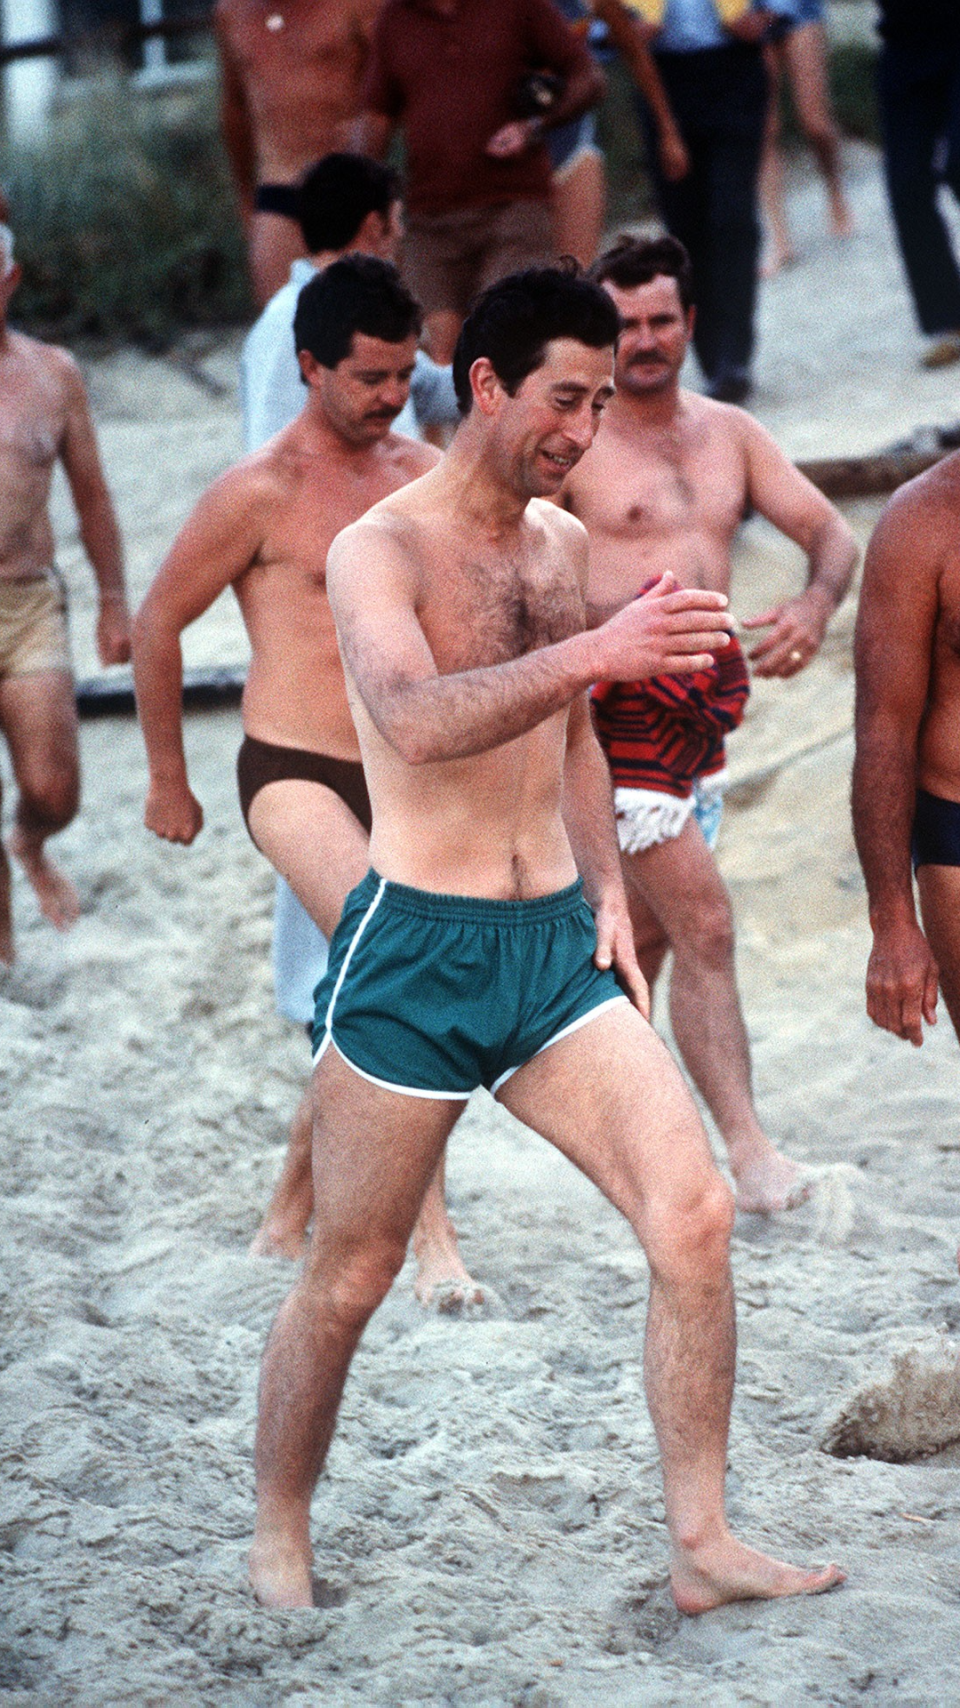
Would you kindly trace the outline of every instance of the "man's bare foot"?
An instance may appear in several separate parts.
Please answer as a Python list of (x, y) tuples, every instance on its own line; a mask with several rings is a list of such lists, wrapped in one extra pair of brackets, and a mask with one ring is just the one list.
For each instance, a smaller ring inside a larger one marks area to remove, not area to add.
[(671, 1567), (671, 1584), (677, 1608), (684, 1614), (697, 1615), (733, 1601), (820, 1594), (845, 1582), (846, 1573), (835, 1564), (815, 1569), (797, 1568), (749, 1548), (728, 1532), (717, 1541), (688, 1552), (676, 1551)]
[(279, 1540), (259, 1541), (255, 1538), (249, 1558), (249, 1579), (258, 1601), (265, 1607), (278, 1609), (311, 1607), (313, 1603), (311, 1571), (312, 1561), (308, 1551), (305, 1555), (295, 1548), (282, 1544)]
[(9, 851), (20, 861), (37, 897), (42, 912), (60, 931), (68, 930), (76, 921), (80, 913), (79, 897), (73, 885), (48, 858), (42, 844), (27, 837), (18, 827), (11, 833), (8, 843)]
[(740, 1155), (732, 1145), (729, 1152), (731, 1170), (734, 1176), (736, 1208), (746, 1213), (767, 1214), (797, 1207), (808, 1199), (813, 1189), (813, 1181), (792, 1161), (777, 1151), (766, 1140), (762, 1146), (744, 1146)]
[(266, 1218), (258, 1230), (248, 1249), (251, 1256), (285, 1259), (291, 1261), (299, 1261), (305, 1254), (308, 1242), (305, 1232), (299, 1229), (274, 1225)]
[(484, 1290), (472, 1279), (461, 1258), (454, 1238), (453, 1245), (433, 1245), (417, 1249), (419, 1269), (414, 1288), (417, 1299), (425, 1308), (432, 1308), (442, 1313), (455, 1315), (471, 1305), (481, 1305), (484, 1301)]

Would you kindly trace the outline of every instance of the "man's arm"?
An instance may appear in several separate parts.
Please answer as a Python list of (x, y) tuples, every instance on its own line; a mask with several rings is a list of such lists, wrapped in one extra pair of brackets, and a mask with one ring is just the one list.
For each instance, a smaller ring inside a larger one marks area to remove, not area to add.
[(606, 80), (593, 57), (549, 0), (526, 0), (527, 65), (554, 71), (563, 80), (556, 101), (541, 118), (509, 121), (488, 140), (486, 152), (496, 158), (514, 158), (539, 142), (545, 129), (558, 128), (579, 117), (603, 98)]
[(876, 1024), (919, 1046), (922, 1042), (922, 1021), (935, 1022), (938, 969), (916, 917), (910, 858), (911, 829), (915, 805), (918, 733), (928, 694), (931, 652), (937, 613), (937, 552), (929, 546), (923, 499), (905, 490), (887, 506), (868, 547), (855, 637), (856, 703), (856, 746), (852, 793), (854, 834), (868, 892), (873, 944), (867, 971), (867, 1009)]
[(597, 946), (594, 957), (597, 967), (614, 967), (622, 979), (635, 1006), (649, 1020), (650, 1004), (648, 987), (637, 962), (615, 828), (609, 769), (593, 729), (587, 697), (581, 694), (571, 704), (568, 721), (562, 809), (564, 821), (577, 867), (583, 879), (585, 896), (594, 913), (597, 927)]
[(96, 577), (99, 594), (99, 609), (96, 630), (98, 656), (103, 665), (127, 662), (130, 657), (130, 623), (124, 576), (122, 543), (114, 509), (105, 480), (83, 380), (73, 358), (63, 353), (63, 371), (67, 400), (66, 426), (60, 453), (77, 513), (81, 538)]
[(205, 494), (179, 534), (136, 615), (133, 634), (134, 675), (138, 712), (147, 752), (150, 777), (144, 824), (164, 839), (190, 844), (203, 826), (203, 810), (189, 788), (182, 734), (182, 691), (183, 669), (180, 635), (255, 558), (262, 536), (258, 505), (250, 493), (251, 475), (242, 465), (223, 476)]
[(808, 583), (804, 592), (744, 621), (744, 629), (768, 627), (770, 632), (750, 652), (756, 675), (790, 677), (805, 666), (820, 647), (830, 618), (849, 588), (857, 560), (857, 544), (851, 529), (836, 509), (786, 457), (768, 432), (751, 418), (739, 411), (746, 432), (747, 492), (751, 505), (803, 549), (808, 557)]
[[(727, 639), (724, 595), (675, 587), (669, 574), (598, 630), (579, 632), (564, 640), (501, 664), (440, 675), (417, 616), (419, 581), (416, 566), (386, 520), (363, 518), (336, 537), (327, 560), (327, 588), (344, 660), (378, 732), (411, 765), (474, 756), (512, 740), (570, 703), (596, 679), (625, 680), (706, 667)], [(585, 568), (586, 536), (571, 517), (563, 521), (578, 537), (571, 545)]]
[(593, 9), (606, 25), (612, 42), (625, 62), (638, 89), (645, 99), (654, 122), (661, 168), (666, 179), (674, 183), (687, 175), (690, 165), (688, 152), (673, 114), (658, 68), (648, 44), (656, 29), (642, 23), (640, 17), (621, 0), (593, 0)]
[(217, 6), (214, 13), (214, 32), (220, 60), (220, 117), (222, 137), (233, 177), (243, 222), (247, 224), (253, 215), (256, 184), (256, 148), (251, 117), (241, 73), (234, 56), (223, 6)]

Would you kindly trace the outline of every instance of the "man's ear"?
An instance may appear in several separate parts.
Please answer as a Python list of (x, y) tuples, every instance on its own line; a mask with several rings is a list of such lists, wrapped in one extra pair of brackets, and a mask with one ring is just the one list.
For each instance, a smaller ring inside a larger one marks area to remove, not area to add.
[(492, 416), (497, 413), (504, 395), (503, 385), (496, 373), (489, 358), (482, 356), (475, 359), (469, 370), (469, 379), (474, 402), (484, 415)]
[(307, 386), (317, 387), (324, 370), (323, 366), (309, 350), (304, 349), (297, 352), (297, 358), (302, 379)]

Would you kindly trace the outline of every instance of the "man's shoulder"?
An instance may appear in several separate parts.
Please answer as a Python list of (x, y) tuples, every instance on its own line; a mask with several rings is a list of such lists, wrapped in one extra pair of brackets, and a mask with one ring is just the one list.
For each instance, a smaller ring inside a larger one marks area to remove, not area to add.
[(48, 385), (54, 385), (70, 402), (85, 397), (85, 388), (81, 369), (75, 357), (63, 346), (47, 343), (19, 332), (10, 332), (8, 336), (10, 352), (21, 366), (26, 368)]
[(545, 540), (557, 543), (565, 548), (579, 550), (586, 546), (587, 532), (582, 522), (572, 513), (560, 504), (549, 499), (534, 498), (529, 501), (526, 514), (528, 522), (542, 530)]
[(937, 537), (945, 530), (954, 541), (960, 540), (960, 450), (951, 454), (903, 485), (892, 495), (883, 512), (880, 525), (902, 529), (917, 529), (922, 536)]

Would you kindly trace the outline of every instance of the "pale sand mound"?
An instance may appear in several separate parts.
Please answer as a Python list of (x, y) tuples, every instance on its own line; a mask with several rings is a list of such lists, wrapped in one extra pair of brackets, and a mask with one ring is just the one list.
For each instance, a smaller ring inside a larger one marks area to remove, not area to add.
[(960, 1349), (946, 1342), (933, 1355), (914, 1348), (894, 1358), (893, 1374), (886, 1380), (874, 1382), (859, 1390), (845, 1405), (822, 1439), (826, 1451), (840, 1458), (862, 1455), (896, 1464), (924, 1457), (960, 1440)]

